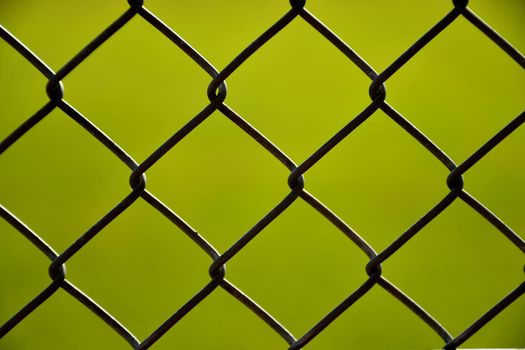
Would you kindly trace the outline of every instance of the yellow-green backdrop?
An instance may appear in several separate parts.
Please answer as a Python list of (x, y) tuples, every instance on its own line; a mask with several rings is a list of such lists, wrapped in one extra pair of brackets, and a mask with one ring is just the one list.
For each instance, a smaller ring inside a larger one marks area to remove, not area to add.
[[(137, 16), (63, 80), (66, 100), (140, 162), (207, 104), (206, 88), (211, 78), (153, 27)], [(228, 77), (227, 103), (299, 164), (324, 142), (368, 105), (369, 78), (299, 17)], [(524, 110), (525, 71), (466, 19), (459, 18), (387, 81), (387, 100), (459, 164)], [(0, 157), (0, 201), (60, 253), (129, 193), (129, 169), (65, 114), (55, 110)], [(209, 257), (164, 217), (139, 199), (67, 263), (67, 277), (142, 340), (208, 282)], [(222, 252), (229, 247), (288, 193), (288, 170), (223, 115), (215, 113), (147, 172), (149, 189)], [(447, 193), (447, 169), (382, 112), (377, 112), (306, 174), (306, 187), (380, 252)], [(227, 277), (299, 337), (365, 281), (367, 258), (350, 240), (300, 199), (227, 264)], [(523, 281), (523, 254), (504, 236), (459, 199), (382, 266), (384, 275), (439, 320), (455, 336)], [(333, 30), (378, 71), (383, 70), (452, 8), (451, 1), (364, 1), (309, 0), (306, 7)], [(220, 70), (290, 8), (287, 1), (183, 1), (147, 0), (144, 5), (184, 38)], [(1, 0), (0, 23), (56, 71), (129, 7), (125, 1)], [(310, 343), (305, 349), (430, 349), (444, 345), (438, 336), (413, 313), (377, 286)], [(287, 349), (287, 344), (254, 314), (222, 290), (217, 290), (164, 336), (152, 349)], [(60, 290), (0, 341), (0, 349), (126, 349), (130, 346), (79, 302)], [(519, 129), (465, 174), (465, 188), (523, 237), (525, 230), (525, 128)], [(8, 224), (0, 220), (0, 324), (6, 321), (49, 284), (49, 260)], [(0, 44), (0, 140), (46, 103), (45, 78), (3, 40)], [(466, 343), (464, 347), (525, 347), (525, 298), (519, 299)], [(471, 0), (470, 7), (523, 53), (525, 49), (524, 1)]]

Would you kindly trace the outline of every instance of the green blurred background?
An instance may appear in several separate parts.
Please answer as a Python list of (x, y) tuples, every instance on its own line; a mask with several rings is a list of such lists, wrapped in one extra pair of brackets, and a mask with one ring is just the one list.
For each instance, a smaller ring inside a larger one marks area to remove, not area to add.
[[(166, 38), (137, 16), (64, 79), (64, 98), (140, 162), (207, 104), (206, 88), (211, 79)], [(227, 103), (299, 164), (369, 103), (367, 77), (299, 17), (230, 76)], [(522, 69), (465, 19), (459, 18), (387, 82), (387, 100), (459, 164), (524, 109), (525, 75)], [(129, 170), (76, 123), (57, 109), (0, 157), (0, 202), (38, 233), (59, 253), (129, 193)], [(142, 340), (208, 282), (209, 258), (174, 225), (139, 199), (67, 263), (67, 278), (116, 317)], [(147, 172), (149, 190), (167, 204), (222, 253), (286, 195), (288, 170), (221, 114), (215, 113)], [(306, 173), (306, 188), (339, 215), (379, 252), (447, 194), (446, 169), (412, 138), (380, 111)], [(318, 213), (299, 199), (229, 263), (227, 277), (299, 337), (366, 280), (366, 256)], [(437, 318), (455, 336), (523, 281), (523, 254), (484, 219), (458, 200), (382, 266), (385, 276)], [(309, 1), (306, 6), (354, 49), (380, 72), (451, 9), (451, 1), (318, 1)], [(0, 0), (0, 22), (56, 71), (127, 8), (126, 1)], [(289, 9), (288, 1), (187, 1), (149, 0), (145, 4), (220, 70), (238, 53)], [(428, 349), (443, 346), (441, 339), (405, 307), (379, 287), (375, 287), (308, 345), (305, 349)], [(287, 349), (286, 343), (251, 312), (222, 290), (217, 290), (163, 337), (152, 349)], [(0, 349), (129, 349), (129, 345), (81, 304), (60, 290), (0, 341)], [(525, 161), (525, 131), (521, 127), (465, 174), (465, 188), (520, 234), (525, 233)], [(49, 284), (48, 259), (5, 222), (0, 221), (0, 324), (7, 320)], [(44, 77), (2, 40), (0, 44), (0, 139), (5, 137), (46, 102)], [(525, 347), (525, 298), (519, 299), (466, 343), (464, 347)], [(470, 7), (524, 53), (525, 49), (524, 1), (471, 0)]]

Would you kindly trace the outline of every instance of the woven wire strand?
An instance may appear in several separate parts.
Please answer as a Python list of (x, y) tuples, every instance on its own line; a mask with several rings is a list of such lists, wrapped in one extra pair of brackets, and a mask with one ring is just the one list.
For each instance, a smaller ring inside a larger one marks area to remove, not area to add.
[[(148, 349), (200, 303), (220, 287), (259, 317), (287, 343), (289, 349), (301, 349), (317, 336), (342, 314), (377, 285), (399, 301), (416, 315), (442, 339), (444, 349), (456, 349), (525, 293), (525, 281), (518, 285), (459, 334), (453, 335), (430, 314), (394, 284), (383, 276), (381, 264), (387, 260), (455, 201), (461, 200), (492, 225), (521, 252), (525, 254), (525, 243), (522, 238), (478, 200), (464, 189), (463, 176), (468, 170), (501, 142), (521, 126), (525, 120), (525, 111), (520, 114), (492, 137), (461, 164), (457, 164), (398, 111), (387, 102), (385, 83), (421, 50), (459, 17), (463, 17), (498, 46), (518, 65), (525, 69), (525, 57), (470, 9), (466, 1), (454, 1), (449, 12), (390, 64), (386, 69), (379, 73), (328, 27), (307, 10), (305, 1), (291, 1), (289, 10), (219, 71), (178, 34), (144, 6), (143, 0), (129, 1), (129, 8), (56, 72), (0, 24), (0, 37), (22, 56), (47, 79), (46, 92), (50, 100), (0, 142), (0, 154), (5, 152), (25, 134), (57, 108), (80, 126), (130, 169), (130, 192), (63, 252), (58, 253), (35, 232), (6, 207), (0, 204), (0, 216), (45, 255), (50, 261), (49, 272), (50, 284), (0, 327), (0, 338), (4, 337), (29, 315), (61, 289), (88, 308), (127, 342), (134, 349)], [(209, 102), (188, 122), (175, 132), (141, 163), (136, 162), (130, 155), (78, 110), (64, 99), (62, 81), (106, 41), (136, 17), (149, 24), (174, 44), (212, 78), (207, 91)], [(300, 164), (296, 163), (226, 103), (227, 88), (225, 82), (250, 57), (293, 21), (305, 21), (337, 49), (370, 80), (369, 92), (370, 104), (354, 117)], [(178, 227), (201, 249), (212, 259), (209, 269), (210, 280), (145, 339), (140, 340), (119, 321), (66, 278), (65, 264), (71, 259), (110, 223), (138, 200), (143, 200)], [(288, 180), (290, 192), (222, 254), (185, 221), (147, 189), (145, 173), (169, 151), (215, 112), (219, 112), (265, 149), (290, 172)], [(383, 112), (441, 163), (450, 172), (447, 181), (449, 192), (419, 219), (382, 251), (378, 252), (344, 221), (305, 188), (304, 175), (342, 141), (369, 119), (378, 109)], [(297, 200), (302, 200), (320, 214), (358, 247), (370, 259), (365, 267), (368, 278), (304, 334), (294, 335), (274, 317), (226, 278), (225, 266), (274, 220)]]

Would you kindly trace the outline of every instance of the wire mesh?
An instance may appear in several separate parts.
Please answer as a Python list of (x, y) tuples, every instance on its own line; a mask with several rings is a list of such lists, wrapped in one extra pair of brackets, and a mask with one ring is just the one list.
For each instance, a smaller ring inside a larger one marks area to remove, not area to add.
[[(403, 304), (442, 339), (444, 349), (455, 349), (472, 337), (496, 316), (525, 293), (525, 281), (518, 285), (459, 334), (452, 334), (435, 318), (408, 295), (383, 276), (381, 265), (403, 248), (406, 243), (457, 200), (462, 201), (498, 230), (510, 242), (524, 254), (525, 241), (482, 203), (464, 189), (463, 175), (502, 141), (517, 130), (525, 120), (525, 112), (521, 113), (462, 162), (457, 164), (388, 102), (384, 84), (414, 57), (421, 50), (459, 17), (463, 17), (491, 40), (519, 66), (525, 69), (525, 57), (470, 9), (466, 1), (454, 1), (449, 12), (381, 72), (377, 72), (346, 43), (328, 27), (307, 10), (305, 1), (292, 0), (288, 11), (241, 52), (223, 69), (219, 71), (172, 29), (145, 7), (142, 0), (130, 0), (128, 9), (56, 72), (6, 29), (0, 25), (0, 34), (3, 40), (35, 67), (47, 80), (46, 91), (49, 101), (0, 142), (0, 153), (4, 153), (23, 136), (56, 109), (61, 110), (129, 168), (131, 172), (129, 182), (131, 189), (125, 197), (66, 249), (59, 253), (6, 207), (0, 206), (1, 217), (50, 259), (49, 274), (52, 282), (0, 327), (1, 339), (58, 291), (62, 289), (94, 313), (135, 349), (147, 349), (154, 344), (199, 304), (220, 288), (239, 301), (261, 319), (287, 343), (290, 350), (303, 348), (377, 285)], [(207, 91), (209, 103), (186, 124), (175, 132), (141, 163), (137, 162), (122, 148), (64, 98), (62, 81), (106, 41), (125, 26), (133, 17), (139, 17), (160, 32), (197, 64), (211, 79)], [(369, 88), (370, 104), (351, 119), (303, 162), (296, 163), (227, 104), (227, 88), (225, 82), (246, 60), (263, 47), (292, 22), (303, 20), (318, 32), (371, 80)], [(140, 198), (178, 227), (211, 258), (208, 283), (196, 294), (144, 339), (139, 339), (123, 324), (67, 279), (65, 265), (110, 223)], [(145, 173), (215, 112), (219, 112), (255, 141), (289, 170), (289, 193), (232, 245), (221, 253), (178, 215), (147, 189)], [(376, 111), (382, 111), (410, 136), (418, 142), (450, 172), (446, 180), (449, 190), (446, 195), (383, 250), (378, 252), (346, 223), (305, 188), (304, 176), (343, 140), (368, 120)], [(294, 335), (274, 317), (227, 279), (225, 266), (273, 221), (298, 200), (302, 200), (323, 216), (360, 249), (369, 259), (366, 266), (367, 280), (303, 334)]]

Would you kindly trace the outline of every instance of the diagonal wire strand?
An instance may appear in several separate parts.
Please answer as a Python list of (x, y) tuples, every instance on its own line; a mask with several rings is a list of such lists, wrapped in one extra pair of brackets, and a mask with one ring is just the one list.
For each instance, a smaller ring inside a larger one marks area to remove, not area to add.
[[(129, 181), (132, 191), (62, 252), (58, 253), (4, 206), (0, 205), (0, 215), (4, 220), (51, 260), (49, 268), (50, 284), (0, 327), (0, 338), (6, 335), (37, 308), (61, 289), (88, 308), (134, 348), (143, 350), (150, 347), (219, 287), (250, 310), (283, 339), (291, 349), (300, 349), (310, 342), (377, 284), (405, 306), (431, 328), (445, 342), (444, 349), (456, 349), (525, 293), (525, 282), (518, 286), (462, 332), (455, 337), (416, 301), (384, 277), (382, 265), (450, 205), (454, 201), (459, 198), (490, 223), (512, 244), (525, 254), (525, 242), (516, 232), (480, 201), (464, 189), (463, 175), (525, 122), (525, 112), (521, 113), (465, 160), (458, 165), (410, 121), (386, 101), (386, 89), (384, 84), (422, 49), (458, 18), (463, 17), (494, 43), (518, 65), (525, 69), (525, 57), (487, 23), (470, 9), (466, 0), (454, 0), (452, 9), (397, 58), (383, 71), (378, 73), (352, 47), (306, 9), (304, 0), (292, 0), (290, 9), (230, 61), (222, 70), (218, 70), (203, 56), (169, 26), (145, 7), (142, 0), (129, 0), (130, 7), (59, 69), (56, 73), (43, 61), (4, 27), (0, 25), (0, 37), (46, 78), (49, 101), (0, 142), (0, 154), (4, 153), (57, 108), (91, 135), (131, 171)], [(63, 98), (62, 80), (71, 73), (94, 52), (134, 18), (141, 18), (195, 62), (211, 79), (206, 92), (210, 101), (180, 129), (176, 131), (142, 162), (138, 163), (96, 125)], [(226, 103), (226, 80), (256, 52), (262, 48), (291, 23), (302, 19), (342, 53), (370, 79), (369, 93), (372, 101), (361, 113), (348, 119), (348, 123), (331, 137), (303, 162), (297, 163)], [(71, 259), (139, 198), (147, 203), (174, 224), (205, 253), (213, 260), (209, 268), (210, 281), (141, 342), (122, 324), (96, 302), (66, 279), (65, 263)], [(146, 172), (217, 110), (290, 171), (288, 182), (291, 191), (223, 253), (219, 252), (196, 230), (146, 188)], [(379, 253), (341, 218), (305, 188), (304, 177), (321, 159), (372, 117), (380, 109), (450, 171), (446, 183), (451, 191), (383, 250)], [(297, 338), (261, 306), (226, 278), (226, 265), (274, 220), (299, 198), (313, 208), (365, 253), (369, 260), (365, 268), (369, 278), (301, 336)]]

